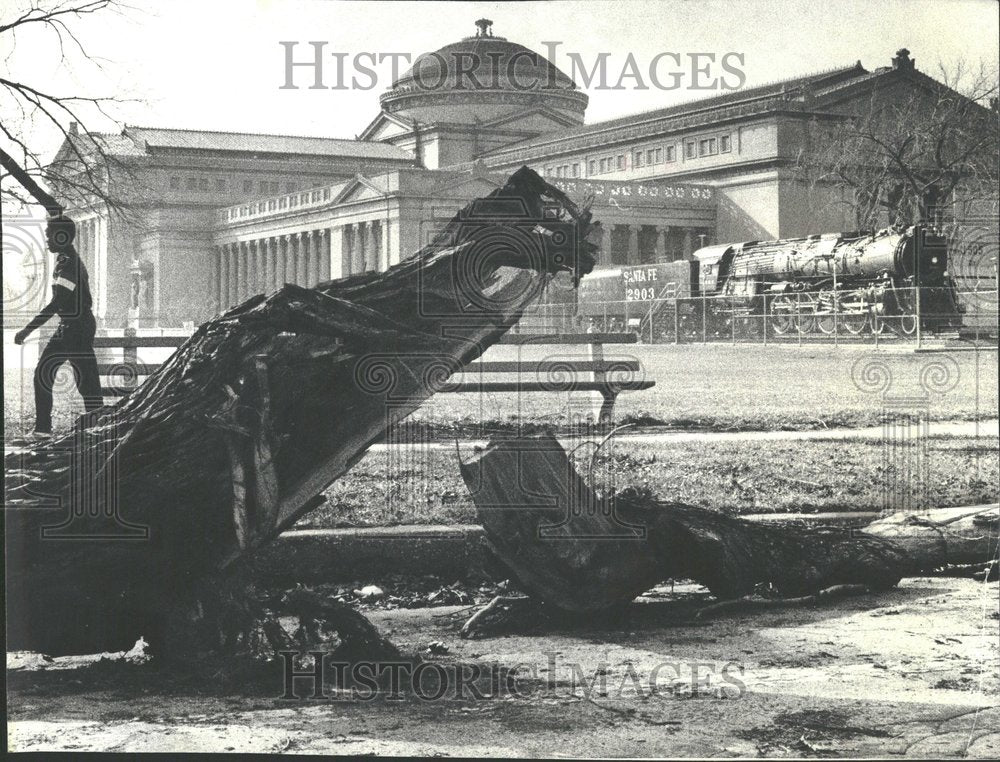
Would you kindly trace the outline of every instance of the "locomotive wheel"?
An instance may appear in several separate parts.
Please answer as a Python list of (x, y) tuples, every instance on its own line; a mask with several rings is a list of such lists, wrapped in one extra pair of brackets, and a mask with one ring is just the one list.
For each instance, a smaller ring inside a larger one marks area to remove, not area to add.
[(796, 302), (789, 297), (783, 295), (775, 297), (771, 304), (771, 323), (773, 330), (776, 335), (785, 335), (793, 332), (797, 328), (798, 322), (798, 317), (796, 313)]
[(850, 313), (838, 316), (838, 324), (843, 327), (844, 331), (849, 334), (854, 335), (860, 334), (864, 329), (868, 321), (868, 316), (863, 314)]
[(814, 316), (814, 319), (816, 326), (821, 333), (828, 335), (833, 335), (835, 328), (835, 322), (832, 314), (824, 313)]
[(912, 336), (916, 334), (917, 328), (917, 320), (915, 315), (905, 315), (898, 318), (897, 324), (899, 333), (905, 336)]
[(896, 335), (908, 337), (915, 335), (916, 331), (916, 320), (915, 316), (909, 315), (904, 316), (895, 316), (879, 319), (879, 333), (883, 332), (886, 328)]
[(802, 295), (796, 300), (795, 305), (797, 316), (797, 329), (800, 334), (810, 334), (816, 332), (816, 311), (817, 301), (808, 295)]

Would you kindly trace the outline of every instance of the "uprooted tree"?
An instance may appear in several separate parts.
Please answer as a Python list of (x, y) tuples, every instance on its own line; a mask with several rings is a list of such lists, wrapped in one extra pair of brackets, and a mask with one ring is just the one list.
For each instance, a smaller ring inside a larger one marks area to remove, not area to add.
[(558, 440), (548, 434), (535, 437), (495, 441), (461, 466), (462, 476), (472, 496), (490, 548), (520, 587), (535, 599), (567, 612), (598, 612), (627, 602), (664, 579), (693, 579), (705, 585), (719, 600), (737, 600), (764, 586), (786, 597), (810, 596), (845, 585), (874, 591), (896, 585), (902, 577), (918, 575), (949, 564), (986, 564), (996, 558), (1000, 523), (996, 506), (930, 512), (926, 515), (893, 514), (854, 532), (828, 532), (797, 526), (766, 526), (719, 512), (662, 499), (646, 490), (631, 487), (603, 493), (582, 476)]
[(423, 402), (458, 369), (481, 354), (515, 324), (557, 274), (566, 273), (576, 281), (594, 267), (591, 215), (525, 167), (489, 196), (469, 204), (421, 251), (385, 272), (361, 274), (308, 289), (289, 285), (268, 296), (259, 295), (202, 325), (147, 381), (118, 404), (80, 419), (71, 433), (43, 446), (26, 447), (5, 456), (6, 491), (8, 646), (54, 653), (85, 652), (129, 645), (140, 633), (149, 638), (168, 630), (183, 610), (212, 617), (208, 599), (230, 580), (239, 580), (251, 554), (321, 502), (322, 491), (361, 458), (366, 449)]

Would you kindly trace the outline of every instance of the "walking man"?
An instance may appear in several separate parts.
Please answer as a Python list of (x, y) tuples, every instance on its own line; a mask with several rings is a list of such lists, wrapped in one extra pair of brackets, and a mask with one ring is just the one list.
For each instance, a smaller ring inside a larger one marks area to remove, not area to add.
[(47, 248), (57, 256), (53, 274), (51, 301), (13, 339), (19, 346), (34, 331), (55, 315), (59, 316), (59, 326), (40, 355), (34, 374), (34, 388), (36, 415), (35, 434), (39, 436), (51, 436), (51, 414), (53, 403), (53, 388), (57, 371), (63, 362), (69, 362), (74, 371), (76, 385), (83, 398), (88, 413), (103, 406), (98, 368), (93, 348), (96, 322), (92, 312), (92, 299), (89, 283), (89, 275), (73, 244), (76, 228), (73, 220), (61, 215), (49, 220), (46, 230)]

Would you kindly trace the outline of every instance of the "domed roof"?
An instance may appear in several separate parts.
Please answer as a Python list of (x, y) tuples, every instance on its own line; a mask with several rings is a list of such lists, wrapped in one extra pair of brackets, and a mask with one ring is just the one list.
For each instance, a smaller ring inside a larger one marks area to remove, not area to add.
[(475, 35), (447, 45), (435, 51), (421, 55), (409, 70), (402, 74), (379, 99), (387, 111), (402, 111), (430, 103), (429, 97), (440, 104), (442, 94), (454, 95), (463, 94), (469, 103), (482, 102), (503, 93), (508, 102), (513, 96), (518, 100), (545, 99), (554, 98), (553, 107), (581, 113), (586, 107), (588, 99), (568, 76), (542, 55), (524, 46), (493, 35), (489, 30), (492, 23), (485, 18), (476, 22), (479, 32)]
[(414, 88), (425, 90), (452, 89), (469, 89), (570, 90), (576, 90), (575, 83), (546, 58), (524, 46), (501, 37), (478, 37), (469, 37), (420, 56), (409, 70), (393, 83), (393, 89)]

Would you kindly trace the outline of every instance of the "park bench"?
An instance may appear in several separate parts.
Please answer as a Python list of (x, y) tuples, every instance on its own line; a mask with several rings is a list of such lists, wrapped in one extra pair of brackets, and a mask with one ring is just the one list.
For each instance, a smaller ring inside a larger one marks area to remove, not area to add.
[[(449, 380), (439, 387), (438, 393), (489, 393), (598, 392), (602, 399), (599, 415), (600, 422), (611, 422), (617, 395), (623, 391), (648, 389), (654, 386), (654, 380), (645, 378), (641, 362), (633, 358), (607, 359), (604, 352), (605, 345), (635, 344), (638, 338), (632, 333), (585, 333), (551, 334), (512, 333), (500, 338), (499, 345), (587, 347), (587, 359), (557, 357), (538, 360), (481, 360), (470, 363), (460, 371), (461, 380)], [(94, 349), (122, 349), (121, 362), (98, 362), (100, 376), (115, 381), (101, 388), (106, 399), (123, 396), (136, 387), (141, 379), (155, 372), (160, 363), (140, 363), (137, 350), (145, 348), (177, 348), (187, 340), (188, 336), (139, 336), (127, 331), (124, 336), (101, 336), (94, 339)]]

